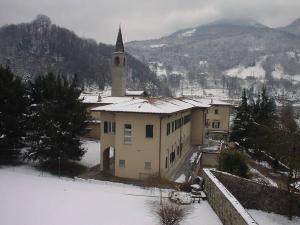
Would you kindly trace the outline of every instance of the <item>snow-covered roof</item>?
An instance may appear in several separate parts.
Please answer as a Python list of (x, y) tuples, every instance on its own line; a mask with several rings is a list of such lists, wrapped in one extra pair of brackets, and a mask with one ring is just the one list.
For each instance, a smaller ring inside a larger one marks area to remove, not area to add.
[[(179, 98), (181, 99), (171, 98), (153, 98), (132, 98), (128, 101), (121, 102), (119, 103), (102, 106), (91, 109), (94, 111), (122, 112), (130, 112), (145, 113), (164, 114), (168, 114), (177, 112), (194, 108), (198, 107), (205, 108), (211, 107), (210, 105), (191, 99)], [(125, 98), (127, 97), (122, 97)]]
[(113, 104), (122, 102), (131, 100), (133, 98), (128, 96), (123, 97), (119, 97), (105, 96), (100, 96), (100, 98), (98, 93), (84, 93), (80, 95), (80, 99), (83, 99), (83, 103), (97, 104)]
[(126, 95), (135, 96), (140, 96), (144, 95), (145, 91), (131, 90), (126, 90)]
[(81, 101), (84, 103), (99, 103), (98, 98), (99, 98), (99, 94), (95, 93), (82, 93), (79, 98), (84, 100)]
[(143, 96), (145, 93), (145, 91), (129, 91), (127, 90), (125, 94), (129, 96), (119, 97), (113, 97), (109, 95), (108, 94), (107, 96), (108, 92), (105, 93), (105, 95), (101, 93), (94, 92), (90, 93), (82, 93), (79, 98), (82, 99), (83, 99), (83, 103), (87, 103), (94, 104), (98, 103), (101, 104), (112, 104), (130, 100), (132, 97), (133, 96), (140, 97), (138, 96)]

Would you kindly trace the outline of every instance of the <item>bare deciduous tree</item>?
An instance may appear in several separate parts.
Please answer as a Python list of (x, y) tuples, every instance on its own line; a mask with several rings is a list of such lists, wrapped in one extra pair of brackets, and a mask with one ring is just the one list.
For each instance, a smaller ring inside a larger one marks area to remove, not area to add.
[(161, 204), (159, 204), (157, 203), (152, 205), (152, 210), (156, 216), (157, 216), (160, 221), (160, 224), (165, 225), (179, 225), (191, 211), (189, 206), (185, 206), (179, 205), (178, 204), (167, 201), (165, 201)]

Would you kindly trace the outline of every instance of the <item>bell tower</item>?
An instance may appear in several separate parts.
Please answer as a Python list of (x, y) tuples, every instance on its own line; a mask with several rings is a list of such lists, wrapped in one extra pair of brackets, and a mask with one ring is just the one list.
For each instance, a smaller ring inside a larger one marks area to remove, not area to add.
[(111, 96), (118, 97), (124, 96), (126, 95), (126, 91), (127, 71), (127, 60), (125, 54), (123, 42), (122, 37), (121, 27), (119, 27), (119, 30), (118, 35), (112, 60), (112, 89)]

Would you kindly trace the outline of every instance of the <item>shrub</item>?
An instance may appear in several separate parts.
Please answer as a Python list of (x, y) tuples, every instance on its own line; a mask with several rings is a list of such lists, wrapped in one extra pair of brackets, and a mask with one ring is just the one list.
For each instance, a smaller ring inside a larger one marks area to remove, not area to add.
[(183, 221), (186, 216), (190, 213), (190, 208), (187, 206), (183, 206), (170, 202), (166, 201), (161, 204), (162, 205), (157, 206), (157, 204), (153, 205), (153, 210), (156, 216), (158, 216), (159, 219), (161, 224), (164, 225), (179, 225), (181, 221)]
[(242, 177), (247, 178), (248, 176), (248, 172), (249, 170), (246, 161), (244, 157), (238, 150), (232, 149), (228, 149), (221, 152), (219, 160), (219, 170), (226, 172)]

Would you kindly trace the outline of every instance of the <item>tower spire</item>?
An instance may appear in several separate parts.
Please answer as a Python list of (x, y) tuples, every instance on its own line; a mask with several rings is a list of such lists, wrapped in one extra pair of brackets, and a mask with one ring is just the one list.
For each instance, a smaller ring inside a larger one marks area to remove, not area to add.
[(121, 27), (120, 25), (119, 28), (116, 44), (115, 47), (115, 52), (124, 52), (124, 48), (122, 36)]

